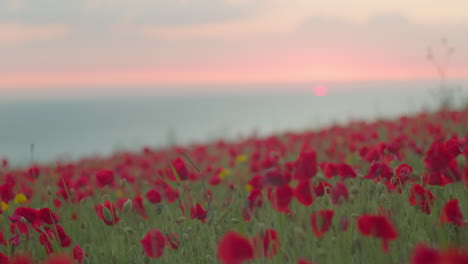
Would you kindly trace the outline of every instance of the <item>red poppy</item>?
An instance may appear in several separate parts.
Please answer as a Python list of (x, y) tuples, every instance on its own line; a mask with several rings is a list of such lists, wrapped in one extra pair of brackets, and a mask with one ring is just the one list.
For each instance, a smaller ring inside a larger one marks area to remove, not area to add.
[(357, 175), (353, 168), (349, 165), (345, 163), (343, 163), (338, 165), (338, 171), (339, 175), (342, 179), (351, 178), (356, 178), (357, 176)]
[(273, 208), (279, 212), (283, 212), (287, 210), (289, 208), (289, 204), (293, 197), (294, 193), (293, 189), (288, 185), (284, 185), (286, 186), (280, 186), (273, 189), (268, 193), (268, 197), (270, 201)]
[(364, 214), (359, 217), (357, 221), (358, 230), (362, 235), (375, 237), (381, 239), (383, 243), (382, 246), (383, 251), (386, 253), (389, 251), (389, 247), (388, 242), (397, 238), (398, 234), (393, 224), (389, 221), (387, 217), (379, 215)]
[(410, 194), (409, 201), (411, 205), (415, 206), (415, 205), (420, 207), (423, 212), (427, 214), (430, 214), (432, 206), (433, 206), (433, 202), (435, 199), (435, 197), (431, 191), (425, 188), (418, 184), (415, 184), (410, 190)]
[[(178, 176), (181, 181), (187, 180), (189, 178), (189, 174), (188, 169), (186, 165), (184, 160), (180, 158), (176, 158), (172, 163), (172, 165)], [(171, 168), (170, 173), (171, 176), (175, 176), (173, 173), (172, 169)]]
[(419, 244), (413, 249), (411, 259), (411, 264), (438, 264), (440, 260), (440, 254), (437, 249), (435, 249), (431, 247), (429, 247), (424, 244)]
[(263, 201), (262, 190), (260, 189), (253, 189), (249, 194), (247, 198), (248, 199), (249, 207), (251, 210), (257, 207), (261, 207), (263, 205)]
[(339, 174), (339, 165), (334, 163), (328, 162), (327, 163), (323, 163), (323, 164), (321, 167), (323, 173), (325, 177), (329, 179)]
[(349, 198), (349, 193), (347, 188), (345, 184), (341, 181), (340, 181), (336, 183), (331, 190), (330, 194), (333, 204), (337, 205), (342, 203), (341, 202), (344, 200), (348, 200)]
[(114, 172), (110, 170), (104, 169), (103, 170), (99, 170), (96, 174), (96, 178), (98, 186), (101, 188), (107, 185), (112, 186), (114, 185)]
[(306, 206), (312, 205), (313, 201), (313, 197), (311, 191), (311, 184), (309, 180), (305, 180), (300, 182), (299, 182), (295, 189), (294, 190), (294, 194), (297, 200), (302, 204)]
[(450, 247), (446, 249), (440, 250), (430, 247), (424, 244), (418, 244), (413, 250), (411, 258), (411, 264), (461, 264), (468, 263), (468, 250), (462, 248)]
[(118, 223), (120, 219), (117, 215), (116, 208), (116, 207), (113, 203), (109, 201), (105, 201), (103, 204), (99, 204), (95, 206), (95, 210), (98, 216), (101, 220), (103, 220), (106, 225), (114, 225)]
[(203, 209), (201, 205), (198, 203), (197, 202), (196, 206), (192, 206), (190, 209), (191, 217), (191, 219), (197, 219), (204, 223), (207, 216), (208, 211)]
[(153, 204), (156, 204), (161, 202), (162, 201), (162, 197), (160, 192), (155, 189), (151, 189), (146, 193), (146, 197), (149, 202)]
[(59, 220), (57, 215), (49, 208), (43, 208), (38, 211), (38, 218), (43, 222), (50, 225), (55, 224), (57, 224)]
[(4, 254), (0, 252), (0, 264), (8, 264), (9, 262), (9, 261), (8, 257)]
[(449, 150), (445, 144), (441, 142), (437, 141), (433, 142), (426, 154), (424, 161), (425, 166), (429, 171), (434, 172), (440, 171), (446, 168), (450, 161), (455, 157)]
[(273, 229), (266, 229), (263, 236), (254, 237), (253, 242), (255, 249), (259, 251), (257, 255), (270, 259), (276, 255), (281, 245), (279, 238), (276, 231)]
[(400, 164), (395, 170), (395, 175), (398, 179), (400, 184), (407, 182), (409, 179), (409, 175), (413, 172), (413, 168), (410, 165), (406, 164)]
[(166, 245), (171, 247), (174, 250), (178, 249), (180, 246), (180, 239), (178, 235), (174, 233), (172, 233), (168, 235)]
[(332, 210), (323, 210), (312, 213), (312, 214), (310, 219), (312, 228), (314, 234), (317, 238), (321, 238), (323, 236), (329, 231), (332, 225), (333, 215), (334, 217), (334, 211)]
[(314, 190), (315, 196), (320, 197), (324, 195), (326, 193), (330, 193), (331, 190), (333, 186), (330, 183), (326, 182), (318, 182), (314, 188)]
[(232, 231), (225, 234), (218, 243), (217, 254), (218, 259), (224, 264), (241, 264), (254, 258), (254, 251), (252, 246), (248, 239), (237, 233)]
[(316, 175), (317, 171), (317, 156), (315, 151), (311, 150), (312, 151), (305, 152), (301, 152), (300, 155), (295, 164), (294, 174), (293, 176), (295, 180), (307, 180), (312, 178)]
[(300, 258), (297, 262), (297, 264), (314, 264), (314, 263), (307, 260), (303, 258)]
[(158, 258), (162, 256), (164, 252), (164, 248), (166, 243), (166, 238), (158, 229), (154, 229), (149, 231), (148, 231), (146, 235), (140, 240), (140, 242), (143, 248), (144, 253), (150, 258)]
[(463, 215), (460, 208), (459, 202), (457, 199), (453, 199), (448, 202), (445, 205), (443, 209), (441, 214), (440, 219), (442, 223), (451, 223), (459, 227), (463, 227), (463, 226), (467, 225), (464, 221)]
[(133, 199), (132, 200), (132, 205), (135, 210), (135, 212), (139, 215), (144, 219), (147, 219), (148, 217), (146, 211), (146, 209), (143, 203), (143, 200), (141, 196), (138, 196)]
[(75, 245), (73, 249), (73, 256), (74, 260), (76, 260), (79, 264), (83, 263), (84, 257), (88, 255), (87, 254), (79, 245)]
[(175, 202), (179, 197), (179, 190), (173, 188), (169, 186), (167, 186), (167, 188), (165, 190), (165, 195), (167, 202), (171, 204)]
[(14, 199), (15, 195), (13, 191), (14, 184), (8, 182), (0, 186), (0, 198), (3, 202), (7, 203)]
[(35, 263), (33, 259), (28, 255), (24, 254), (18, 254), (20, 255), (16, 255), (12, 257), (11, 257), (8, 263), (9, 264), (33, 264)]

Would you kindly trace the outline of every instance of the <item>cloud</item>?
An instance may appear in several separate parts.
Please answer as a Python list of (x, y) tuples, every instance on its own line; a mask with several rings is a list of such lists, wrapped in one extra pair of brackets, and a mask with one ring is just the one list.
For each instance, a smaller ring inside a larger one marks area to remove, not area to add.
[(5, 4), (5, 7), (7, 11), (12, 12), (16, 12), (20, 10), (25, 8), (26, 6), (26, 4), (24, 0), (7, 0)]
[(68, 28), (64, 25), (26, 25), (12, 22), (8, 23), (0, 24), (0, 45), (15, 45), (20, 44), (31, 41), (38, 41), (49, 40), (57, 38), (64, 36), (67, 32)]

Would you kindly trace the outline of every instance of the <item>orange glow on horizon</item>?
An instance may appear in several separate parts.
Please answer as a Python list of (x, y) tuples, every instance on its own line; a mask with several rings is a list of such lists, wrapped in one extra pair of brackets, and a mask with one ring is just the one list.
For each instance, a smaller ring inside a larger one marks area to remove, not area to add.
[[(407, 69), (403, 68), (395, 69), (380, 68), (368, 69), (338, 69), (332, 71), (325, 69), (290, 68), (252, 69), (246, 67), (241, 69), (204, 69), (180, 71), (165, 71), (146, 69), (135, 71), (104, 71), (82, 72), (18, 72), (8, 73), (0, 72), (0, 89), (4, 90), (16, 88), (27, 90), (31, 88), (54, 87), (78, 87), (91, 86), (98, 87), (111, 86), (115, 87), (130, 86), (161, 85), (191, 85), (214, 84), (279, 83), (292, 83), (317, 81), (347, 81), (412, 80), (435, 79), (432, 69)], [(451, 78), (463, 79), (468, 78), (468, 69), (463, 69), (451, 70)]]

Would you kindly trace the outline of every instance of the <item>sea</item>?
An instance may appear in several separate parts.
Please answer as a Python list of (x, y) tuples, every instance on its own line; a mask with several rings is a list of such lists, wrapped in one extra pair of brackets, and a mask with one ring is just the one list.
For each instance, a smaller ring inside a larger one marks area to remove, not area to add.
[[(44, 163), (58, 160), (71, 161), (87, 156), (102, 156), (123, 150), (138, 151), (145, 146), (156, 147), (164, 147), (175, 144), (205, 143), (218, 139), (234, 140), (247, 137), (253, 134), (263, 136), (290, 131), (298, 132), (313, 129), (317, 129), (336, 124), (345, 124), (352, 120), (373, 120), (383, 118), (391, 118), (437, 109), (441, 101), (437, 82), (401, 82), (334, 83), (325, 85), (328, 89), (325, 96), (318, 96), (313, 86), (306, 84), (280, 84), (272, 85), (271, 93), (267, 88), (257, 92), (254, 86), (234, 89), (230, 85), (229, 92), (223, 92), (223, 85), (214, 93), (191, 94), (177, 93), (160, 95), (156, 92), (151, 95), (140, 96), (136, 93), (123, 96), (115, 95), (46, 97), (3, 97), (0, 89), (0, 158), (7, 158), (12, 166), (22, 166), (31, 163)], [(460, 81), (453, 101), (456, 108), (468, 101), (468, 81)]]

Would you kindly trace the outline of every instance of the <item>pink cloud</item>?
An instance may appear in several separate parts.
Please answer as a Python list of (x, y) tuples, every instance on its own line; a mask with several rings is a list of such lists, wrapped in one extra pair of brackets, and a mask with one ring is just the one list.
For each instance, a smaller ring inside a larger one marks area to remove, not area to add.
[(12, 22), (0, 24), (0, 45), (15, 45), (31, 41), (40, 41), (53, 39), (58, 38), (64, 36), (67, 32), (69, 28), (65, 25), (50, 24), (48, 25), (26, 25), (18, 23)]

